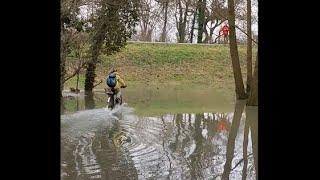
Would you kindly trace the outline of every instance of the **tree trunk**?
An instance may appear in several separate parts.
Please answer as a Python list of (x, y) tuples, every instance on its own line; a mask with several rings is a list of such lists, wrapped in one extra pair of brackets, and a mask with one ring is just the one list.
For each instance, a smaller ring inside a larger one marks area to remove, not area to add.
[(251, 0), (247, 0), (247, 35), (248, 33), (247, 40), (247, 86), (246, 91), (248, 95), (250, 92), (251, 87), (250, 87), (252, 80), (252, 43), (251, 39), (252, 35), (251, 26)]
[(204, 38), (203, 43), (208, 43), (210, 36), (209, 38), (209, 34), (206, 28), (205, 28), (207, 23), (205, 20), (204, 27), (203, 29), (205, 30), (203, 31), (205, 35), (205, 40)]
[(246, 99), (246, 94), (244, 90), (244, 86), (242, 76), (240, 64), (239, 60), (239, 56), (238, 51), (236, 39), (235, 22), (235, 17), (234, 0), (228, 0), (228, 10), (230, 29), (229, 41), (230, 47), (230, 53), (232, 62), (233, 70), (234, 75), (237, 99)]
[[(190, 4), (190, 0), (185, 1), (186, 5), (186, 7), (185, 8), (182, 7), (181, 0), (179, 0), (177, 4), (178, 5), (179, 13), (179, 20), (175, 15), (177, 27), (178, 32), (177, 35), (178, 35), (177, 38), (179, 43), (183, 43), (185, 42), (186, 28), (187, 19), (188, 13), (188, 9)], [(184, 12), (183, 10), (184, 9)]]
[(147, 32), (146, 40), (147, 42), (151, 42), (152, 38), (152, 34), (153, 30), (152, 28), (150, 29), (148, 29)]
[(203, 34), (204, 30), (205, 13), (206, 4), (206, 0), (199, 0), (198, 3), (199, 8), (197, 9), (199, 9), (198, 18), (198, 36), (197, 43), (202, 43)]
[(252, 88), (250, 92), (249, 98), (247, 104), (249, 106), (258, 106), (258, 53), (257, 55), (257, 59), (255, 65), (254, 73), (251, 85)]
[(186, 3), (186, 7), (184, 13), (183, 21), (182, 23), (182, 27), (181, 31), (182, 29), (181, 43), (184, 43), (185, 42), (186, 28), (187, 18), (189, 3), (190, 1), (188, 0)]
[(197, 8), (194, 12), (194, 16), (193, 16), (191, 29), (190, 34), (190, 43), (193, 43), (194, 30), (196, 15), (197, 17)]
[(77, 96), (76, 99), (76, 111), (79, 111), (79, 96)]
[(62, 92), (64, 88), (64, 80), (66, 72), (65, 66), (66, 62), (67, 49), (67, 45), (68, 39), (67, 41), (67, 36), (64, 31), (63, 26), (61, 26), (61, 33), (60, 31), (61, 37), (60, 56), (60, 95), (62, 98)]
[[(207, 28), (206, 29), (209, 19), (210, 18), (205, 18), (204, 21), (203, 27), (203, 31), (205, 35), (205, 40), (204, 38), (203, 43), (208, 43), (210, 39), (210, 36), (208, 31)], [(209, 29), (210, 31), (210, 28)]]
[(79, 79), (79, 72), (78, 70), (77, 76), (76, 89), (78, 93), (78, 89)]
[(165, 16), (164, 19), (164, 24), (161, 36), (161, 40), (159, 41), (164, 42), (166, 41), (166, 37), (167, 31), (166, 33), (167, 21), (167, 16), (168, 4), (168, 0), (164, 3), (164, 11), (165, 9), (164, 16)]
[[(95, 73), (96, 65), (100, 51), (104, 38), (101, 37), (103, 33), (98, 31), (96, 35), (96, 37), (93, 42), (92, 49), (91, 54), (92, 52), (92, 57), (91, 61), (88, 62), (87, 65), (85, 77), (85, 92), (92, 92), (92, 91), (94, 87), (95, 78), (96, 74)], [(99, 37), (101, 38), (96, 38)]]
[[(212, 36), (215, 28), (210, 28), (209, 33), (209, 42), (211, 45), (213, 41)], [(211, 23), (212, 25), (212, 22)]]
[(226, 157), (226, 161), (224, 166), (224, 170), (222, 176), (222, 180), (228, 180), (231, 170), (232, 160), (234, 155), (235, 141), (239, 127), (241, 119), (241, 118), (245, 104), (245, 102), (240, 100), (236, 102), (235, 109), (232, 122), (231, 128), (229, 133), (227, 146)]
[[(93, 87), (94, 89), (95, 76), (96, 76), (95, 72), (96, 66), (100, 52), (102, 46), (104, 41), (106, 29), (106, 24), (103, 23), (105, 22), (100, 22), (102, 23), (94, 35), (91, 48), (91, 61), (88, 62), (87, 65), (85, 77), (85, 91), (88, 92), (92, 92)], [(105, 18), (101, 18), (101, 21), (105, 20), (103, 19)]]
[(188, 10), (189, 6), (189, 0), (186, 2), (186, 6), (184, 14), (183, 25), (183, 40), (185, 40), (186, 30), (187, 20), (188, 12), (189, 8)]
[[(65, 64), (66, 58), (65, 52), (62, 51), (61, 53), (60, 66), (60, 95), (62, 98), (62, 92), (64, 88), (64, 80), (66, 72), (65, 68)], [(62, 44), (61, 46), (63, 46)]]
[(178, 30), (179, 38), (178, 42), (181, 43), (185, 42), (184, 41), (184, 32), (185, 30), (183, 26), (183, 13), (182, 9), (181, 0), (179, 0), (178, 4), (179, 6), (179, 19)]
[(95, 71), (96, 67), (96, 63), (91, 61), (92, 62), (88, 62), (85, 76), (85, 91), (88, 92), (92, 92), (92, 90), (94, 86), (95, 76), (96, 76)]
[(143, 41), (147, 41), (148, 37), (148, 27), (147, 22), (143, 21), (142, 24), (143, 25), (140, 25), (141, 28), (140, 39), (138, 40)]

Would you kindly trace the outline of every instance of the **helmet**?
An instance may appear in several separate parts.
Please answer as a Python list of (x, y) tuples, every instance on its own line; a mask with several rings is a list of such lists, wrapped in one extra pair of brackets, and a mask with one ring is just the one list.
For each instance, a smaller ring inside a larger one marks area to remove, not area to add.
[(113, 67), (112, 67), (109, 72), (110, 73), (117, 72), (119, 70), (117, 69)]

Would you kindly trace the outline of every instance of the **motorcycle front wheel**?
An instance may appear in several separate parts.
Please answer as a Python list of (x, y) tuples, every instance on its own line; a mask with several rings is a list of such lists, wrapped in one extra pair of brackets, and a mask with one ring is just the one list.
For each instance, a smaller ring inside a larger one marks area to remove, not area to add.
[(113, 109), (114, 107), (114, 96), (110, 96), (108, 99), (108, 107), (109, 109)]

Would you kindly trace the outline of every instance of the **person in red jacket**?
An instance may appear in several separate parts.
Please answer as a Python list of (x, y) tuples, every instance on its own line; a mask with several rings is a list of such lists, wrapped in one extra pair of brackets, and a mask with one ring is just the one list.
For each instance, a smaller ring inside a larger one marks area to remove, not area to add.
[(222, 27), (219, 32), (219, 36), (220, 36), (221, 31), (223, 36), (224, 42), (225, 43), (229, 42), (228, 41), (229, 31), (229, 26), (225, 23)]

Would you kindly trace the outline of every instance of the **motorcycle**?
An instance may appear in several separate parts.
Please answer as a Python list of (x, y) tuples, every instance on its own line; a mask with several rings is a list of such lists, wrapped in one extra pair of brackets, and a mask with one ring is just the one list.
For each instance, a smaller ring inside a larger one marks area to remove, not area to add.
[[(108, 109), (112, 109), (111, 110), (115, 108), (118, 105), (122, 105), (123, 101), (122, 98), (122, 94), (120, 94), (120, 98), (117, 98), (117, 95), (114, 89), (112, 88), (111, 87), (110, 91), (106, 91), (106, 92), (108, 96), (107, 105), (108, 103)], [(121, 88), (126, 88), (122, 86)], [(120, 93), (122, 92), (117, 92)]]

